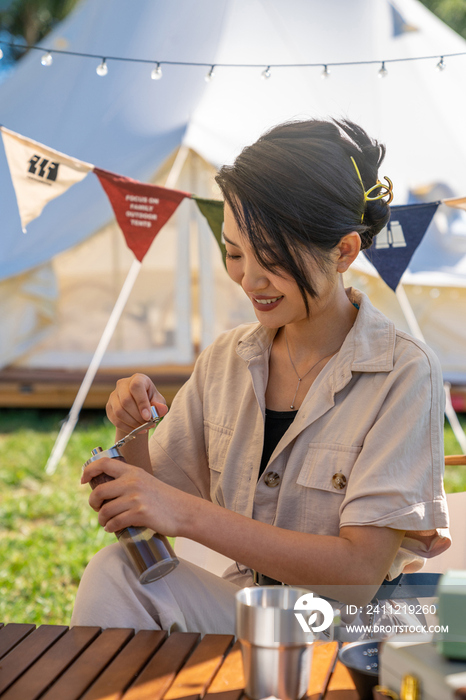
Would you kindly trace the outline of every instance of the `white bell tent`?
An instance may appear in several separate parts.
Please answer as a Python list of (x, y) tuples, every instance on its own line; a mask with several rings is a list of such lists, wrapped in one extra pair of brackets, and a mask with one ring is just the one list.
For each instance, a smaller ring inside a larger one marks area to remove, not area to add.
[[(466, 95), (463, 88), (466, 56), (448, 57), (444, 55), (466, 52), (466, 43), (415, 0), (326, 0), (175, 0), (137, 0), (81, 0), (74, 12), (43, 41), (43, 48), (92, 54), (100, 58), (55, 53), (50, 67), (40, 65), (41, 52), (31, 51), (0, 87), (0, 124), (67, 154), (134, 179), (170, 186), (207, 197), (219, 197), (213, 179), (216, 167), (230, 161), (266, 129), (282, 121), (312, 117), (349, 117), (387, 145), (387, 156), (380, 173), (394, 180), (395, 204), (407, 203), (409, 197), (438, 198), (435, 187), (453, 196), (466, 195)], [(5, 155), (0, 150), (0, 307), (1, 311), (0, 366), (39, 368), (87, 368), (132, 260), (98, 179), (92, 174), (53, 202), (22, 232)], [(186, 364), (220, 332), (254, 316), (246, 298), (227, 277), (213, 236), (193, 201), (185, 200), (152, 245), (101, 365), (132, 370), (164, 364)], [(441, 207), (402, 281), (426, 339), (440, 357), (447, 380), (466, 382), (466, 326), (463, 322), (466, 297), (466, 213)], [(395, 295), (364, 260), (347, 279), (369, 293), (373, 301), (401, 327), (408, 328)], [(95, 68), (105, 56), (109, 74), (99, 77)], [(151, 81), (151, 70), (161, 61), (162, 79)], [(144, 59), (153, 63), (123, 62), (111, 57)], [(215, 66), (215, 76), (209, 83), (204, 80), (210, 66)], [(384, 59), (388, 74), (382, 80), (378, 74)], [(446, 70), (434, 70), (443, 54)], [(260, 79), (265, 67), (271, 66), (269, 79)], [(204, 63), (208, 66), (171, 64), (165, 62)], [(423, 56), (435, 56), (425, 60), (399, 60)], [(321, 79), (324, 64), (331, 76)], [(314, 63), (314, 67), (286, 67)]]

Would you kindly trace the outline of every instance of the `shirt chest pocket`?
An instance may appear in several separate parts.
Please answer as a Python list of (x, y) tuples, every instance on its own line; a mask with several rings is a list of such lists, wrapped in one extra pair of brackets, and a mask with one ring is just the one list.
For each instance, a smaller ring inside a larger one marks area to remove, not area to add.
[(212, 423), (204, 420), (204, 433), (207, 457), (210, 473), (210, 493), (212, 501), (220, 505), (224, 505), (224, 500), (221, 488), (221, 477), (223, 470), (227, 453), (231, 440), (232, 434), (232, 430)]
[(361, 450), (361, 446), (352, 446), (322, 443), (311, 443), (298, 476), (297, 484), (308, 488), (342, 495), (346, 493), (347, 486), (353, 466)]

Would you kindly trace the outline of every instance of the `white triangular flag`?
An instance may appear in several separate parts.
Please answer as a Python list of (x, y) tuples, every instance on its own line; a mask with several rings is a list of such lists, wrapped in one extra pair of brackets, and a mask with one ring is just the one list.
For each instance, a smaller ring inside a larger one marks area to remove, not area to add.
[(0, 130), (2, 134), (6, 155), (15, 192), (22, 226), (24, 233), (28, 223), (40, 215), (45, 205), (50, 201), (64, 193), (74, 184), (84, 179), (89, 172), (93, 170), (93, 165), (68, 156), (1, 126)]

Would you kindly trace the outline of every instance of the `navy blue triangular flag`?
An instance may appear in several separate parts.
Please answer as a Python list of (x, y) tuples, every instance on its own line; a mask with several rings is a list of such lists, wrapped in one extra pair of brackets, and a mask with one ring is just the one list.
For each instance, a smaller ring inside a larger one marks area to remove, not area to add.
[(423, 238), (438, 207), (439, 202), (430, 202), (432, 203), (395, 206), (391, 207), (391, 216), (388, 225), (375, 237), (373, 245), (369, 248), (363, 251), (368, 260), (372, 263), (388, 286), (395, 292), (397, 286), (413, 255)]

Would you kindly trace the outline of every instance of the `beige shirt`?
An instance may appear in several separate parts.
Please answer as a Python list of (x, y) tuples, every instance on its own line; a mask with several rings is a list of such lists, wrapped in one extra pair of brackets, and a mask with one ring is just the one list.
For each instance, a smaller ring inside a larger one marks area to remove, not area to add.
[[(443, 483), (443, 420), (444, 394), (440, 365), (432, 350), (403, 332), (373, 306), (365, 294), (349, 288), (347, 295), (360, 306), (359, 313), (338, 354), (332, 357), (314, 381), (293, 422), (276, 447), (265, 470), (258, 481), (264, 436), (265, 401), (271, 345), (276, 331), (253, 323), (222, 334), (200, 355), (191, 378), (178, 393), (166, 418), (162, 421), (150, 441), (151, 459), (155, 475), (172, 485), (244, 515), (283, 528), (323, 535), (338, 535), (341, 526), (368, 525), (407, 530), (406, 536), (387, 577), (392, 579), (402, 572), (419, 570), (427, 556), (438, 554), (449, 546), (448, 519)], [(278, 485), (268, 485), (271, 471)]]

